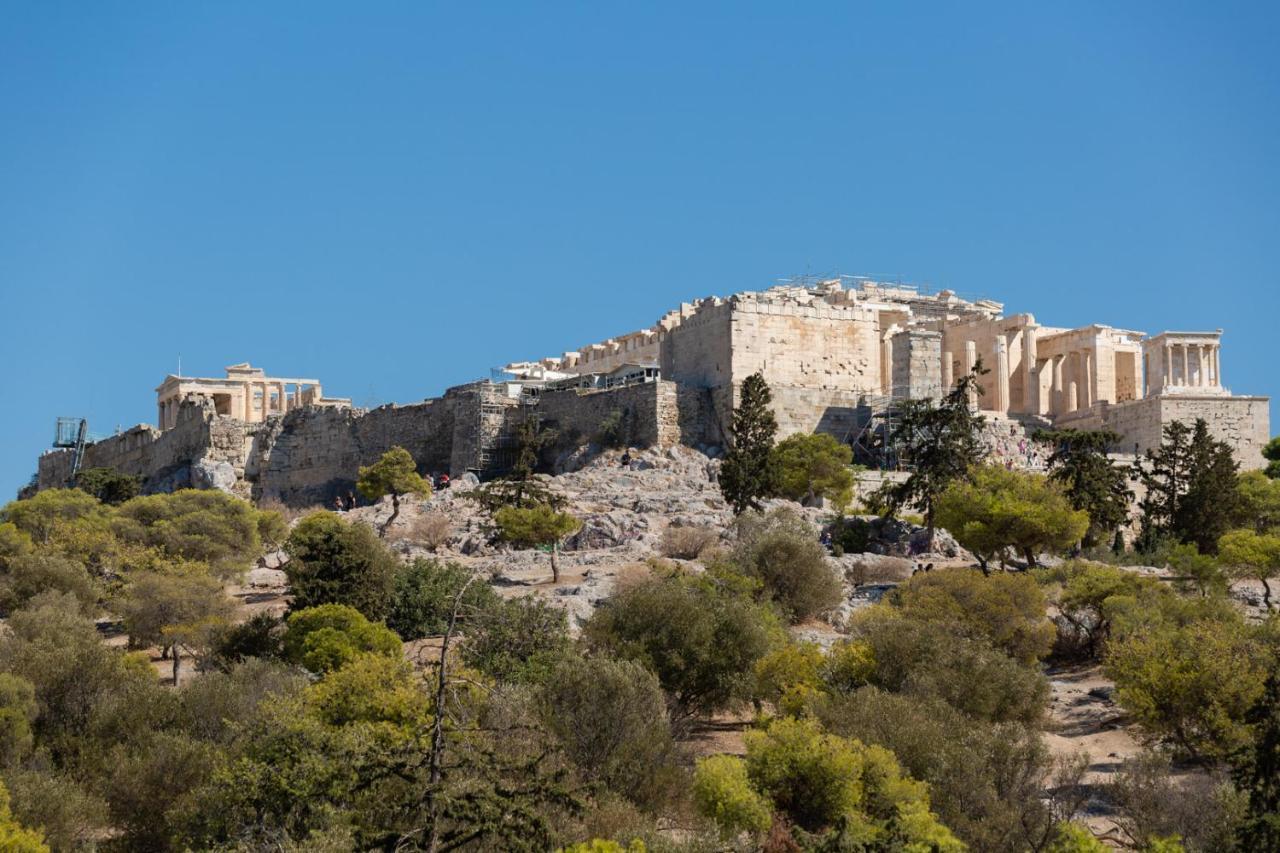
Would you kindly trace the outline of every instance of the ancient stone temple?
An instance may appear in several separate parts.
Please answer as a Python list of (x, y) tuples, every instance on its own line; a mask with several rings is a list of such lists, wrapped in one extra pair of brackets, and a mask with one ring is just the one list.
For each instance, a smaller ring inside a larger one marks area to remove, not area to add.
[(350, 399), (324, 397), (319, 380), (267, 377), (264, 370), (245, 362), (225, 367), (226, 378), (197, 378), (168, 375), (157, 389), (157, 425), (162, 431), (176, 426), (178, 409), (183, 401), (205, 399), (211, 401), (217, 414), (233, 417), (248, 423), (261, 422), (273, 415), (281, 415), (293, 409), (305, 406), (350, 407)]

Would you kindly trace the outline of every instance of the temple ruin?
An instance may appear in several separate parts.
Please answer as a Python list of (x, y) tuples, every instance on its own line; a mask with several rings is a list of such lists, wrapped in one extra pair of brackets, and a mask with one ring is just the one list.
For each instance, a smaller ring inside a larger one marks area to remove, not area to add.
[[(1166, 423), (1204, 418), (1216, 436), (1230, 444), (1243, 468), (1259, 468), (1269, 435), (1268, 398), (1232, 394), (1223, 384), (1220, 349), (1222, 331), (1168, 331), (1155, 335), (1097, 324), (1072, 329), (1042, 325), (1029, 313), (1005, 316), (1002, 303), (851, 277), (793, 281), (769, 289), (683, 304), (650, 327), (541, 360), (512, 362), (489, 376), (419, 403), (355, 410), (348, 400), (323, 397), (318, 380), (273, 378), (246, 363), (228, 367), (225, 379), (167, 377), (157, 390), (158, 428), (144, 425), (85, 447), (81, 467), (105, 466), (140, 475), (150, 492), (211, 483), (250, 495), (306, 504), (348, 490), (357, 468), (396, 444), (409, 450), (423, 471), (492, 476), (511, 463), (517, 426), (531, 417), (556, 433), (564, 451), (593, 440), (606, 417), (616, 416), (631, 446), (721, 446), (742, 379), (759, 370), (770, 385), (781, 434), (826, 431), (864, 453), (875, 453), (878, 424), (890, 423), (895, 403), (908, 398), (938, 398), (981, 360), (986, 370), (973, 404), (989, 416), (994, 456), (1015, 444), (1007, 463), (1037, 466), (1023, 439), (1047, 427), (1111, 430), (1122, 437), (1112, 451), (1128, 456), (1158, 445)], [(34, 487), (64, 486), (75, 466), (69, 449), (43, 454)], [(883, 454), (868, 461), (873, 467), (894, 462)]]
[(236, 418), (248, 423), (259, 423), (274, 415), (282, 415), (291, 410), (306, 406), (329, 407), (350, 407), (351, 401), (345, 398), (324, 398), (319, 380), (267, 377), (264, 370), (243, 362), (225, 368), (226, 378), (194, 378), (168, 375), (157, 389), (157, 425), (162, 431), (176, 426), (178, 407), (185, 401), (203, 399), (211, 401), (217, 414)]

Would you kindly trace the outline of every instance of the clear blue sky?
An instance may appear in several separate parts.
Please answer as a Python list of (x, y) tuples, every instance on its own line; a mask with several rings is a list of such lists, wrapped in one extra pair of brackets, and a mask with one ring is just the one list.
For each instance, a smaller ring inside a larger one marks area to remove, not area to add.
[(0, 3), (0, 496), (8, 497), (33, 471), (58, 415), (86, 416), (98, 433), (154, 419), (154, 386), (179, 363), (187, 375), (218, 375), (223, 366), (248, 359), (272, 373), (321, 377), (327, 391), (364, 403), (421, 400), (509, 360), (547, 355), (650, 324), (681, 300), (767, 286), (792, 273), (877, 273), (999, 300), (1050, 325), (1101, 323), (1146, 330), (1225, 327), (1223, 374), (1234, 392), (1280, 396), (1276, 335), (1280, 293), (1280, 3), (1222, 3), (528, 4), (308, 3)]

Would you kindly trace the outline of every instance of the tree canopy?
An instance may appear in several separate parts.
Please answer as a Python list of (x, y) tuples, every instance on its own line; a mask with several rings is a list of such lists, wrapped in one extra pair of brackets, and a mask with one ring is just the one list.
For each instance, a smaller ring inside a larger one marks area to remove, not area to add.
[(1053, 447), (1048, 460), (1051, 481), (1061, 486), (1072, 507), (1086, 513), (1089, 519), (1089, 527), (1084, 537), (1084, 545), (1091, 546), (1101, 542), (1128, 519), (1132, 492), (1128, 485), (1129, 475), (1127, 468), (1115, 464), (1108, 456), (1108, 448), (1118, 443), (1121, 437), (1113, 431), (1065, 430), (1044, 430), (1035, 434), (1034, 440)]
[(891, 516), (909, 507), (920, 509), (931, 535), (937, 524), (936, 516), (938, 501), (950, 485), (968, 477), (971, 470), (979, 464), (985, 452), (978, 434), (985, 420), (972, 406), (971, 400), (982, 393), (978, 377), (988, 372), (979, 358), (972, 372), (960, 378), (952, 389), (937, 404), (931, 399), (910, 399), (900, 403), (895, 436), (900, 445), (900, 454), (909, 466), (910, 472), (906, 480), (900, 483), (886, 482), (877, 493), (876, 502), (884, 506), (887, 515)]
[(979, 557), (983, 565), (1009, 548), (1021, 555), (1030, 567), (1036, 566), (1036, 554), (1044, 550), (1063, 550), (1079, 542), (1089, 526), (1089, 518), (1084, 511), (1074, 509), (1059, 487), (1041, 475), (1006, 469), (998, 466), (979, 466), (972, 470), (968, 480), (955, 480), (937, 499), (936, 522), (951, 532), (959, 542)]
[(852, 460), (852, 448), (826, 433), (792, 435), (777, 444), (773, 450), (774, 464), (777, 474), (777, 492), (782, 496), (809, 506), (820, 498), (825, 498), (833, 504), (837, 511), (843, 511), (852, 500), (854, 479), (850, 464)]
[(1196, 545), (1202, 553), (1216, 553), (1218, 540), (1230, 527), (1239, 510), (1239, 497), (1236, 474), (1238, 466), (1229, 445), (1212, 437), (1204, 419), (1197, 419), (1192, 427), (1177, 421), (1164, 425), (1162, 446), (1148, 451), (1144, 460), (1137, 468), (1137, 474), (1147, 490), (1140, 504), (1142, 512), (1142, 542), (1149, 549), (1161, 536)]
[(729, 443), (720, 469), (719, 480), (722, 493), (737, 515), (749, 509), (761, 509), (760, 499), (774, 492), (778, 479), (776, 460), (773, 452), (777, 423), (771, 408), (772, 394), (762, 374), (758, 372), (747, 377), (741, 385), (739, 405), (734, 409), (728, 437)]

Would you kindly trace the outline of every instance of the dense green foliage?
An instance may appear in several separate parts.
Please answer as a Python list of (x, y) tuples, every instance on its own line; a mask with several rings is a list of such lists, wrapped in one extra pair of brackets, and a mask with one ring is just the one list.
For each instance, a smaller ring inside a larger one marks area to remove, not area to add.
[(398, 636), (382, 624), (370, 622), (358, 610), (344, 605), (327, 604), (292, 612), (288, 617), (282, 652), (285, 658), (313, 672), (321, 673), (339, 669), (366, 654), (376, 654), (398, 659), (401, 655), (401, 642)]
[(838, 850), (853, 842), (867, 849), (918, 849), (945, 853), (966, 848), (931, 812), (926, 786), (903, 774), (891, 752), (825, 732), (815, 722), (783, 718), (747, 735), (746, 759), (720, 757), (699, 763), (694, 787), (700, 807), (726, 830), (758, 831), (763, 828), (765, 810), (774, 809), (795, 826), (800, 837), (833, 844)]
[(1236, 475), (1238, 465), (1234, 459), (1229, 445), (1212, 437), (1205, 421), (1197, 419), (1192, 427), (1177, 421), (1165, 425), (1161, 447), (1149, 451), (1136, 471), (1146, 490), (1141, 506), (1143, 527), (1141, 541), (1148, 550), (1163, 536), (1194, 545), (1203, 553), (1216, 553), (1218, 539), (1231, 527), (1241, 508)]
[(76, 487), (92, 495), (104, 504), (117, 505), (136, 497), (141, 489), (140, 477), (124, 474), (112, 468), (99, 467), (82, 470), (77, 474), (75, 482)]
[(1089, 516), (1089, 526), (1083, 541), (1087, 548), (1102, 542), (1128, 520), (1132, 492), (1128, 485), (1129, 470), (1116, 464), (1108, 457), (1108, 449), (1120, 442), (1121, 436), (1113, 431), (1043, 430), (1034, 435), (1035, 440), (1053, 447), (1048, 462), (1050, 480), (1061, 486), (1071, 506)]
[(406, 641), (445, 633), (456, 602), (460, 605), (459, 620), (465, 625), (473, 620), (482, 612), (496, 605), (497, 597), (491, 586), (485, 583), (467, 583), (473, 572), (459, 564), (418, 558), (397, 571), (387, 625)]
[(757, 372), (747, 377), (741, 385), (738, 406), (734, 409), (727, 448), (719, 474), (720, 487), (724, 497), (737, 515), (750, 509), (760, 510), (760, 500), (774, 492), (778, 482), (777, 460), (774, 454), (774, 443), (777, 430), (776, 420), (771, 408), (772, 394), (761, 373)]
[(970, 635), (985, 639), (1018, 662), (1030, 665), (1047, 656), (1052, 647), (1055, 634), (1054, 627), (1046, 616), (1046, 598), (1037, 583), (1026, 575), (999, 574), (988, 577), (974, 571), (952, 571), (917, 574), (898, 589), (895, 603), (904, 616), (920, 621), (956, 625)]
[(763, 595), (774, 602), (792, 622), (802, 622), (815, 616), (840, 602), (841, 586), (814, 529), (793, 510), (782, 508), (765, 514), (749, 511), (739, 516), (736, 523), (738, 538), (730, 557), (733, 570), (758, 581)]
[(853, 495), (852, 448), (826, 433), (798, 433), (779, 442), (773, 449), (773, 461), (777, 477), (777, 494), (809, 506), (822, 497), (830, 501), (838, 511), (843, 511), (851, 502)]
[(642, 666), (630, 661), (596, 657), (568, 656), (552, 670), (543, 690), (548, 728), (558, 737), (570, 759), (582, 770), (583, 779), (616, 791), (642, 807), (657, 808), (671, 798), (670, 784), (677, 781), (676, 754), (663, 693), (656, 677)]
[(971, 470), (981, 462), (984, 452), (979, 436), (984, 419), (971, 405), (971, 399), (982, 393), (978, 377), (987, 372), (979, 359), (971, 373), (960, 378), (938, 403), (929, 398), (906, 400), (900, 406), (896, 435), (902, 457), (911, 466), (908, 478), (900, 483), (887, 482), (877, 493), (876, 500), (891, 516), (909, 507), (918, 508), (923, 514), (926, 527), (931, 531), (936, 527), (936, 508), (942, 495), (953, 483), (967, 478)]
[(713, 579), (672, 576), (650, 579), (623, 590), (595, 614), (583, 630), (588, 645), (618, 657), (635, 661), (653, 670), (668, 695), (675, 719), (713, 712), (748, 698), (751, 687), (751, 673), (756, 661), (777, 641), (778, 625), (771, 613), (735, 590)]
[(1010, 470), (997, 466), (979, 466), (971, 471), (968, 479), (955, 481), (938, 497), (936, 509), (937, 523), (951, 532), (962, 545), (977, 555), (984, 566), (992, 559), (1009, 549), (1022, 556), (1030, 567), (1035, 567), (1037, 553), (1047, 550), (1060, 552), (1078, 542), (1089, 527), (1089, 518), (1083, 510), (1073, 510), (1065, 495), (1042, 475)]
[(372, 620), (384, 619), (390, 609), (398, 562), (368, 526), (358, 523), (348, 523), (334, 513), (316, 512), (302, 519), (289, 535), (285, 548), (290, 558), (284, 569), (289, 581), (293, 598), (292, 609), (303, 609), (324, 604), (350, 605)]

